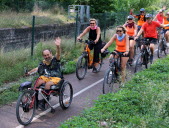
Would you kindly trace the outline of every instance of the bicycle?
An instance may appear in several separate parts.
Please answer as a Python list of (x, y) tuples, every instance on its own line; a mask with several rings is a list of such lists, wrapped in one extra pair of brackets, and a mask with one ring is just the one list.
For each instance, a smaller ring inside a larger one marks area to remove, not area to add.
[[(46, 108), (49, 107), (51, 108), (51, 113), (54, 113), (55, 111), (54, 106), (56, 105), (52, 105), (54, 100), (57, 100), (54, 98), (59, 96), (59, 103), (62, 109), (67, 109), (71, 104), (73, 97), (73, 89), (71, 84), (67, 81), (65, 81), (63, 76), (62, 76), (60, 81), (58, 84), (54, 85), (51, 86), (49, 92), (46, 92), (44, 88), (45, 88), (45, 84), (43, 84), (38, 87), (37, 88), (37, 83), (39, 78), (37, 79), (36, 80), (33, 87), (32, 86), (32, 82), (27, 81), (23, 83), (20, 84), (19, 91), (21, 91), (21, 93), (18, 99), (16, 106), (16, 116), (19, 123), (23, 125), (28, 125), (32, 120), (35, 114), (35, 110), (37, 109), (38, 105), (38, 95), (39, 95), (44, 99), (46, 103), (45, 104)], [(48, 73), (46, 76), (49, 75)]]
[(161, 39), (159, 41), (157, 53), (158, 58), (161, 58), (163, 55), (164, 52), (164, 55), (167, 55), (167, 51), (166, 40), (163, 32), (161, 35)]
[[(79, 40), (80, 43), (84, 43), (86, 44), (85, 47), (84, 51), (83, 51), (81, 56), (79, 58), (76, 64), (76, 77), (80, 80), (84, 79), (85, 76), (87, 72), (87, 69), (92, 69), (94, 67), (93, 62), (93, 56), (90, 52), (91, 50), (89, 49), (89, 45), (92, 44), (94, 44), (94, 41), (88, 40), (82, 41), (84, 40)], [(97, 71), (98, 72), (99, 72), (102, 66), (103, 62), (103, 56), (109, 52), (107, 51), (106, 51), (102, 54), (101, 54), (99, 63), (95, 66), (95, 67)]]
[[(121, 58), (123, 54), (124, 53), (119, 52), (119, 53), (112, 52), (113, 56), (113, 57), (109, 59), (109, 68), (106, 72), (104, 76), (103, 85), (103, 94), (111, 93), (113, 91), (114, 85), (114, 84), (118, 82), (120, 83), (120, 79), (118, 78), (120, 78), (121, 66)], [(118, 55), (118, 57), (114, 57), (117, 55)]]
[(135, 73), (142, 70), (144, 68), (143, 65), (145, 65), (146, 70), (150, 65), (152, 62), (150, 62), (150, 46), (149, 48), (150, 44), (150, 43), (148, 39), (146, 41), (145, 39), (141, 42), (143, 42), (141, 51), (138, 56), (136, 60), (136, 62), (134, 72)]

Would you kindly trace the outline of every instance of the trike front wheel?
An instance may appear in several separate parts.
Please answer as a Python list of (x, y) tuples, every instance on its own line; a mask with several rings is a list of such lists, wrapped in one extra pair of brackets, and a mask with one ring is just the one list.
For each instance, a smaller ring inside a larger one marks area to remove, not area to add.
[(28, 125), (32, 120), (34, 116), (36, 107), (35, 92), (32, 90), (26, 90), (19, 96), (16, 106), (16, 114), (18, 122), (23, 125)]

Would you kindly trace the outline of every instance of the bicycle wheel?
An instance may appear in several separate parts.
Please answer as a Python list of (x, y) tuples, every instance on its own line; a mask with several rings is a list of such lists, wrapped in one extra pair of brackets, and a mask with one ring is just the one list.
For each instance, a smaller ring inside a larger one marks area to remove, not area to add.
[(16, 114), (18, 122), (23, 125), (27, 125), (31, 122), (33, 118), (35, 113), (36, 105), (35, 94), (33, 90), (28, 90), (24, 91), (19, 97), (16, 105)]
[(140, 53), (137, 58), (136, 60), (134, 72), (135, 73), (142, 70), (143, 68), (142, 64), (143, 66), (143, 62), (142, 53)]
[(80, 80), (84, 78), (87, 72), (87, 57), (86, 59), (83, 55), (81, 56), (80, 56), (77, 62), (76, 67), (76, 77)]
[(103, 62), (103, 58), (101, 57), (100, 61), (95, 67), (97, 70), (98, 73), (101, 69)]
[(73, 97), (73, 89), (71, 84), (67, 81), (66, 82), (65, 81), (61, 87), (59, 98), (59, 102), (62, 109), (67, 109), (71, 104)]
[(114, 69), (113, 71), (110, 69), (108, 69), (105, 74), (104, 76), (103, 85), (103, 94), (111, 93), (113, 91), (114, 87), (113, 87), (115, 82), (115, 78)]
[[(166, 49), (164, 45), (164, 41), (162, 40), (161, 40), (158, 46), (157, 54), (158, 58), (161, 58), (163, 55), (166, 55)], [(163, 53), (164, 51), (164, 54)]]

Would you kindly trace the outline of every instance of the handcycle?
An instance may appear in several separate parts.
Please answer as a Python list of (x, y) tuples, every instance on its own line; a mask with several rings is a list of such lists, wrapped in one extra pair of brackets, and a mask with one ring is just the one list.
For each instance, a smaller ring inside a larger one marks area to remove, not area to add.
[[(114, 88), (114, 84), (118, 82), (120, 85), (120, 81), (121, 65), (121, 58), (123, 54), (124, 53), (118, 52), (120, 53), (112, 52), (113, 57), (109, 59), (109, 68), (106, 72), (104, 76), (103, 85), (103, 94), (111, 93), (112, 92)], [(114, 57), (117, 55), (118, 55), (118, 57)]]
[[(161, 37), (159, 41), (157, 53), (158, 58), (160, 58), (164, 55), (167, 55), (167, 51), (166, 40), (163, 32), (161, 35)], [(164, 54), (163, 55), (163, 53), (164, 53)]]
[[(80, 80), (82, 80), (85, 76), (87, 72), (87, 69), (92, 69), (94, 67), (93, 60), (93, 56), (90, 51), (92, 50), (89, 49), (89, 45), (92, 44), (94, 44), (94, 41), (88, 40), (82, 41), (84, 40), (79, 40), (80, 43), (84, 43), (86, 44), (85, 47), (84, 51), (83, 51), (81, 56), (79, 57), (77, 62), (76, 65), (76, 77)], [(108, 53), (109, 51), (106, 50), (105, 52), (100, 54), (100, 60), (98, 64), (96, 65), (95, 66), (97, 72), (99, 72), (102, 66), (103, 62), (103, 57), (105, 57)]]
[(147, 70), (148, 66), (149, 67), (152, 62), (150, 62), (150, 43), (149, 39), (142, 39), (142, 47), (141, 51), (138, 56), (136, 60), (134, 72), (135, 73), (144, 69), (143, 64)]
[[(39, 78), (34, 82), (34, 86), (32, 88), (32, 82), (27, 81), (23, 83), (20, 84), (19, 91), (21, 91), (21, 93), (18, 99), (16, 106), (16, 116), (19, 123), (23, 125), (28, 125), (32, 120), (35, 114), (35, 110), (37, 109), (38, 105), (38, 95), (40, 95), (45, 101), (45, 106), (49, 108), (50, 106), (51, 110), (50, 109), (51, 113), (55, 112), (54, 106), (56, 105), (52, 105), (55, 100), (56, 102), (56, 97), (59, 97), (59, 103), (62, 109), (68, 109), (71, 104), (73, 97), (73, 90), (72, 86), (69, 82), (64, 79), (63, 75), (61, 75), (61, 79), (58, 84), (54, 85), (51, 86), (49, 91), (47, 93), (45, 90), (45, 84), (43, 84), (38, 87), (37, 88), (37, 83)], [(46, 72), (45, 76), (51, 75), (47, 73)]]

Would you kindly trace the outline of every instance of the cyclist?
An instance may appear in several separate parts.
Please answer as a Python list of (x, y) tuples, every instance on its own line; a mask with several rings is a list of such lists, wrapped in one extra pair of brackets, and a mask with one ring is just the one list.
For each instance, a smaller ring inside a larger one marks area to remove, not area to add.
[(145, 9), (143, 8), (140, 9), (140, 14), (134, 15), (131, 9), (130, 14), (134, 16), (134, 17), (138, 19), (137, 26), (137, 33), (138, 33), (142, 26), (145, 22), (146, 21), (145, 14)]
[(127, 17), (128, 21), (122, 26), (125, 27), (126, 31), (126, 33), (129, 37), (129, 47), (130, 51), (129, 58), (129, 64), (132, 64), (134, 55), (134, 49), (135, 43), (134, 36), (136, 35), (137, 27), (136, 23), (134, 21), (134, 17), (131, 15), (130, 15)]
[[(122, 57), (121, 58), (121, 63), (122, 79), (122, 85), (125, 81), (126, 72), (125, 74), (126, 68), (126, 64), (129, 58), (129, 39), (127, 35), (126, 36), (126, 31), (124, 27), (122, 26), (118, 26), (116, 29), (116, 34), (113, 35), (113, 36), (110, 40), (101, 50), (102, 54), (115, 40), (116, 44), (116, 50), (115, 48), (114, 52), (119, 53), (123, 53)], [(113, 55), (109, 56), (112, 57), (112, 56)]]
[[(52, 53), (50, 49), (46, 49), (42, 51), (42, 55), (44, 59), (37, 68), (35, 68), (28, 72), (27, 75), (29, 75), (35, 72), (38, 72), (40, 76), (37, 82), (37, 86), (38, 88), (41, 84), (45, 83), (45, 89), (48, 93), (48, 89), (49, 90), (51, 85), (57, 84), (61, 79), (60, 76), (61, 78), (59, 65), (58, 61), (59, 63), (60, 61), (60, 46), (61, 40), (59, 37), (55, 39), (56, 51), (57, 51), (55, 56), (52, 55)], [(45, 101), (44, 99), (40, 101), (39, 102), (39, 108), (43, 110), (45, 109)]]
[[(165, 35), (167, 46), (169, 46), (169, 27), (165, 27), (163, 31), (165, 34)], [(165, 25), (169, 24), (169, 11), (168, 13), (167, 11), (166, 16), (163, 17), (163, 24)]]
[(94, 44), (90, 44), (89, 47), (89, 48), (91, 51), (94, 47), (94, 51), (93, 64), (93, 72), (95, 73), (97, 72), (96, 65), (99, 63), (100, 59), (99, 57), (100, 51), (102, 47), (101, 32), (100, 27), (97, 26), (97, 24), (96, 19), (90, 19), (90, 26), (87, 27), (77, 38), (77, 40), (79, 40), (87, 33), (89, 33), (89, 38), (88, 36), (89, 40), (95, 41), (94, 42)]
[(149, 39), (150, 43), (150, 50), (151, 52), (150, 59), (151, 63), (153, 61), (154, 45), (155, 43), (156, 45), (157, 39), (157, 27), (162, 27), (164, 28), (165, 26), (161, 24), (156, 21), (152, 21), (152, 14), (146, 14), (146, 22), (145, 22), (135, 38), (135, 41), (144, 31), (144, 37), (145, 39)]
[(160, 9), (158, 14), (157, 14), (153, 20), (154, 21), (156, 21), (160, 23), (161, 25), (163, 22), (164, 13), (163, 15), (164, 10), (162, 9)]

